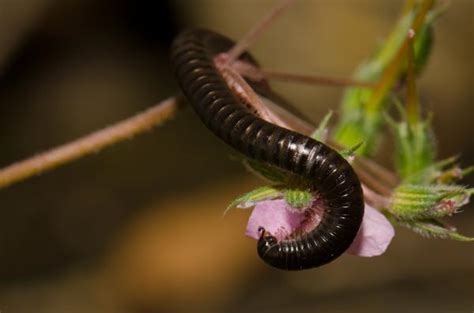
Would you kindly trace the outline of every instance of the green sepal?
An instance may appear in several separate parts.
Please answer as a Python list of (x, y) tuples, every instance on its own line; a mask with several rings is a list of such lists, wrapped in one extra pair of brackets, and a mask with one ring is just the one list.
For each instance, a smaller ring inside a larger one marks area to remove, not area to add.
[(347, 159), (348, 158), (353, 157), (355, 153), (364, 143), (362, 140), (361, 142), (360, 142), (352, 147), (351, 148), (340, 151), (339, 152), (340, 155)]
[(469, 237), (459, 234), (455, 228), (451, 226), (447, 225), (436, 219), (427, 219), (423, 220), (419, 220), (407, 221), (398, 222), (398, 224), (407, 228), (408, 228), (422, 236), (429, 238), (434, 238), (449, 239), (466, 242), (474, 241), (474, 237)]
[(228, 211), (233, 208), (244, 208), (242, 209), (253, 207), (257, 201), (268, 200), (277, 198), (282, 196), (281, 186), (263, 186), (255, 189), (249, 192), (238, 197), (234, 200), (231, 203), (226, 209), (223, 214), (224, 216)]
[(284, 192), (284, 198), (289, 205), (294, 208), (299, 209), (305, 208), (309, 206), (313, 200), (313, 195), (309, 190), (291, 189), (286, 189)]
[(456, 163), (459, 157), (455, 156), (439, 161), (428, 167), (423, 171), (417, 175), (419, 177), (414, 177), (412, 178), (418, 181), (422, 181), (429, 184), (434, 183), (443, 185), (452, 184), (465, 177), (474, 171), (474, 165), (466, 168), (462, 168)]
[(395, 101), (396, 106), (397, 106), (403, 119), (398, 123), (387, 115), (386, 116), (387, 121), (394, 131), (396, 151), (395, 156), (395, 164), (397, 173), (404, 183), (417, 184), (429, 183), (430, 181), (427, 170), (435, 164), (436, 147), (431, 124), (431, 118), (429, 117), (425, 120), (419, 120), (413, 124), (408, 124), (406, 113), (399, 102)]
[[(454, 157), (450, 157), (443, 160), (438, 161), (429, 166), (421, 172), (416, 174), (412, 174), (412, 179), (417, 181), (421, 181), (427, 184), (435, 183), (440, 184), (449, 184), (454, 182), (461, 178), (462, 171), (455, 163), (459, 157)], [(454, 173), (456, 168), (459, 169), (458, 174)]]
[(472, 173), (473, 171), (474, 173), (474, 166), (470, 166), (468, 167), (463, 169), (459, 169), (461, 170), (460, 175), (461, 173), (460, 178), (462, 178)]
[(390, 212), (400, 220), (416, 220), (430, 218), (437, 218), (451, 215), (468, 202), (473, 190), (456, 185), (401, 185), (394, 190), (391, 201)]

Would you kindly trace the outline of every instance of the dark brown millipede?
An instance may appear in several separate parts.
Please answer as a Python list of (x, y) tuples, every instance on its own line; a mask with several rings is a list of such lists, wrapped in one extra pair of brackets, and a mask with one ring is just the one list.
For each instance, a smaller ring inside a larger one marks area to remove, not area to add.
[[(277, 126), (262, 119), (250, 112), (235, 93), (231, 90), (214, 64), (213, 58), (218, 54), (228, 51), (234, 44), (229, 38), (207, 30), (197, 29), (183, 32), (175, 40), (171, 49), (171, 61), (179, 84), (185, 95), (206, 126), (223, 141), (249, 158), (275, 166), (283, 170), (297, 175), (306, 181), (322, 200), (325, 208), (321, 222), (312, 231), (278, 241), (275, 237), (262, 231), (257, 247), (258, 254), (267, 263), (280, 269), (291, 270), (307, 269), (323, 265), (335, 259), (348, 249), (356, 236), (362, 221), (364, 210), (363, 194), (359, 179), (348, 162), (335, 151), (322, 143), (302, 134)], [(264, 97), (271, 97), (271, 91), (264, 81), (257, 82), (247, 81), (257, 93)], [(244, 53), (239, 59), (256, 65), (255, 61), (248, 53)]]

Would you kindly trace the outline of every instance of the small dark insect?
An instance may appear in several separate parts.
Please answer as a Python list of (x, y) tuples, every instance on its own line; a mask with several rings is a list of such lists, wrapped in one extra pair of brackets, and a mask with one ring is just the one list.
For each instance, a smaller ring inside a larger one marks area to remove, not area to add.
[[(312, 231), (278, 241), (275, 237), (261, 229), (257, 248), (259, 256), (267, 263), (280, 269), (291, 270), (307, 269), (320, 266), (333, 260), (346, 251), (356, 236), (362, 221), (364, 210), (363, 194), (359, 180), (349, 163), (335, 151), (322, 143), (302, 134), (274, 125), (255, 115), (227, 84), (214, 61), (214, 56), (228, 51), (235, 43), (231, 40), (213, 32), (205, 30), (192, 30), (181, 33), (175, 40), (171, 49), (171, 61), (178, 81), (185, 95), (197, 113), (208, 128), (225, 142), (249, 158), (272, 165), (299, 176), (310, 184), (313, 190), (317, 191), (323, 202), (325, 209), (321, 222)], [(270, 99), (274, 96), (265, 81), (246, 81), (260, 96)], [(239, 60), (257, 66), (256, 61), (247, 53), (243, 53)]]

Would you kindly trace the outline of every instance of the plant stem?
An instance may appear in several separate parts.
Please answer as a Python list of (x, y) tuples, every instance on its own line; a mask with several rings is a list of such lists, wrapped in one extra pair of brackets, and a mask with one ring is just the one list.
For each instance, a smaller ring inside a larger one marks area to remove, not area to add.
[(378, 85), (376, 82), (372, 82), (360, 81), (352, 79), (331, 77), (325, 76), (307, 75), (266, 70), (261, 70), (261, 72), (266, 79), (302, 83), (314, 85), (319, 84), (319, 85), (340, 86), (347, 86), (369, 88), (374, 88)]
[(97, 152), (116, 143), (126, 140), (151, 129), (172, 117), (177, 110), (182, 106), (183, 101), (179, 98), (171, 97), (157, 104), (145, 111), (117, 123), (73, 141), (36, 155), (28, 159), (14, 163), (0, 170), (0, 189), (29, 178), (33, 176), (38, 175), (83, 157)]
[[(395, 83), (403, 67), (402, 64), (405, 60), (407, 51), (409, 47), (410, 38), (407, 36), (401, 45), (399, 49), (391, 62), (387, 67), (380, 78), (378, 87), (374, 91), (374, 92), (366, 106), (367, 114), (376, 114), (381, 110), (381, 106), (385, 103), (382, 100), (388, 93)], [(433, 7), (433, 0), (425, 0), (421, 2), (419, 11), (417, 13), (411, 26), (411, 30), (416, 33), (420, 28), (428, 12)]]
[(419, 111), (418, 96), (416, 86), (415, 60), (414, 51), (414, 32), (410, 32), (408, 36), (407, 61), (407, 87), (406, 89), (407, 93), (406, 106), (407, 118), (408, 122), (411, 127), (415, 127), (418, 122), (420, 112)]

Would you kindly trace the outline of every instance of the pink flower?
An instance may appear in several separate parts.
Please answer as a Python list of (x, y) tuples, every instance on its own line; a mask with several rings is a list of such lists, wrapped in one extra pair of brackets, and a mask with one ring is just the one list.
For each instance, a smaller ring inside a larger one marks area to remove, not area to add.
[[(258, 227), (262, 227), (279, 240), (283, 239), (298, 228), (302, 228), (308, 231), (308, 214), (293, 208), (283, 199), (267, 200), (258, 202), (255, 206), (247, 224), (246, 235), (257, 240), (259, 239)], [(394, 235), (394, 228), (384, 215), (374, 208), (366, 204), (364, 216), (361, 227), (357, 236), (347, 252), (349, 254), (366, 257), (378, 256), (385, 252)], [(319, 223), (321, 217), (321, 210), (313, 210), (311, 222), (312, 229)]]
[(381, 212), (374, 208), (366, 204), (362, 224), (357, 236), (352, 244), (346, 252), (353, 255), (368, 257), (377, 256), (383, 254), (386, 250), (395, 234), (393, 226)]
[(278, 199), (274, 200), (265, 200), (257, 202), (254, 208), (247, 224), (246, 235), (257, 240), (259, 239), (259, 233), (258, 231), (259, 227), (264, 227), (265, 229), (279, 240), (283, 239), (301, 225), (305, 218), (304, 213), (297, 211), (290, 206), (288, 204), (284, 199)]

